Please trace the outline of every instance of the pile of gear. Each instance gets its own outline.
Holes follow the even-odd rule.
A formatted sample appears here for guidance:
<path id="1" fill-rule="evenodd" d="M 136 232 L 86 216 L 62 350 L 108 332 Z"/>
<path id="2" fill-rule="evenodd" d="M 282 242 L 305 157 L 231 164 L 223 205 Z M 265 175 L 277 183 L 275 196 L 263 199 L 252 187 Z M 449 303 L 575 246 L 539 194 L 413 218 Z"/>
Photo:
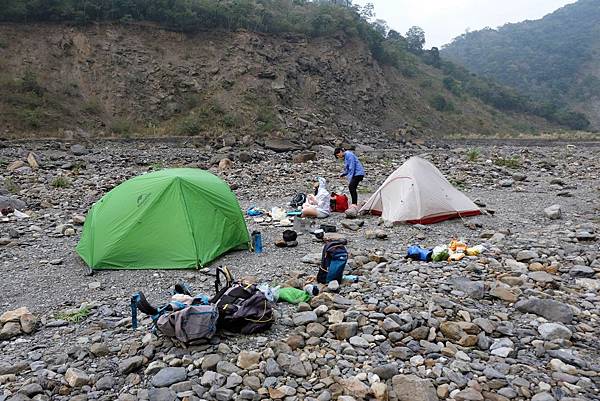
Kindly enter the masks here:
<path id="1" fill-rule="evenodd" d="M 445 244 L 436 246 L 433 248 L 424 248 L 419 245 L 413 245 L 408 248 L 406 258 L 418 261 L 431 262 L 429 261 L 438 262 L 445 261 L 452 262 L 461 260 L 466 256 L 476 256 L 486 251 L 482 245 L 477 245 L 469 248 L 464 241 L 457 240 L 453 240 L 447 245 Z"/>
<path id="2" fill-rule="evenodd" d="M 243 281 L 236 281 L 228 267 L 218 267 L 216 271 L 215 288 L 215 295 L 211 298 L 203 294 L 193 295 L 190 287 L 184 284 L 176 284 L 171 299 L 165 304 L 159 307 L 152 306 L 141 291 L 135 293 L 131 298 L 132 326 L 135 330 L 138 326 L 138 310 L 151 317 L 153 329 L 155 333 L 164 335 L 184 345 L 193 345 L 205 343 L 211 340 L 218 330 L 244 334 L 253 334 L 269 329 L 276 318 L 273 312 L 275 302 L 284 301 L 293 304 L 307 301 L 320 291 L 318 284 L 308 282 L 302 289 L 289 287 L 282 288 L 278 286 L 271 289 L 267 283 L 258 285 Z M 345 280 L 356 281 L 357 277 L 343 275 L 348 259 L 348 253 L 345 241 L 329 241 L 323 248 L 321 263 L 316 276 L 317 283 L 327 284 L 334 280 L 341 282 Z"/>

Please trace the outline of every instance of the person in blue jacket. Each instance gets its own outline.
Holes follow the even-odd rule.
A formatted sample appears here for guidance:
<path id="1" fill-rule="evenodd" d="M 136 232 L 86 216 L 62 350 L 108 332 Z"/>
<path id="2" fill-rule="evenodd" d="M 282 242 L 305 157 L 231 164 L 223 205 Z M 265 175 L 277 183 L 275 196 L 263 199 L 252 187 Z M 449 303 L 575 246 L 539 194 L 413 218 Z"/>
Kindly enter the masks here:
<path id="1" fill-rule="evenodd" d="M 334 150 L 334 155 L 339 159 L 344 159 L 344 171 L 339 177 L 347 177 L 349 184 L 348 186 L 351 197 L 351 202 L 353 207 L 357 207 L 358 203 L 358 199 L 357 188 L 360 182 L 363 180 L 365 173 L 364 167 L 354 153 L 339 147 Z"/>

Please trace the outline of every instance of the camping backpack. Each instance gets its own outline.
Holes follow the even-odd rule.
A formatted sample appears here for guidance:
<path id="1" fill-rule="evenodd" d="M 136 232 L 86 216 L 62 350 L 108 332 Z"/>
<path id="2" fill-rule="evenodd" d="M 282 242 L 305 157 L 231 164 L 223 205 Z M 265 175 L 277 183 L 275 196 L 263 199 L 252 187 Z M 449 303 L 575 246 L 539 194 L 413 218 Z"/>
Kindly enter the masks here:
<path id="1" fill-rule="evenodd" d="M 253 284 L 243 284 L 238 282 L 234 282 L 233 276 L 227 267 L 217 267 L 217 271 L 215 284 L 216 294 L 210 302 L 216 305 L 219 312 L 219 318 L 218 323 L 219 327 L 232 332 L 238 332 L 244 334 L 250 334 L 266 330 L 273 324 L 274 320 L 273 308 L 271 303 L 259 289 Z M 225 285 L 221 287 L 220 275 L 225 277 Z"/>
<path id="2" fill-rule="evenodd" d="M 159 308 L 153 307 L 146 299 L 143 292 L 138 292 L 131 297 L 132 327 L 137 329 L 137 309 L 153 318 L 154 331 L 159 331 L 164 335 L 177 340 L 184 344 L 189 345 L 204 343 L 211 339 L 217 330 L 218 310 L 216 306 L 208 303 L 208 298 L 203 295 L 192 297 L 186 286 L 177 285 L 172 300 Z"/>
<path id="3" fill-rule="evenodd" d="M 322 253 L 321 264 L 317 276 L 317 282 L 324 284 L 327 284 L 331 281 L 335 280 L 341 282 L 344 271 L 348 258 L 348 253 L 345 245 L 347 244 L 346 240 L 334 240 L 336 241 L 331 241 L 324 246 Z"/>
<path id="4" fill-rule="evenodd" d="M 297 193 L 292 199 L 290 203 L 290 206 L 294 208 L 300 207 L 306 202 L 307 198 L 306 194 L 304 193 Z"/>
<path id="5" fill-rule="evenodd" d="M 342 213 L 346 211 L 347 210 L 349 205 L 348 202 L 348 197 L 343 194 L 339 195 L 341 194 L 332 193 L 331 196 L 330 203 L 330 207 L 332 212 L 338 212 Z"/>

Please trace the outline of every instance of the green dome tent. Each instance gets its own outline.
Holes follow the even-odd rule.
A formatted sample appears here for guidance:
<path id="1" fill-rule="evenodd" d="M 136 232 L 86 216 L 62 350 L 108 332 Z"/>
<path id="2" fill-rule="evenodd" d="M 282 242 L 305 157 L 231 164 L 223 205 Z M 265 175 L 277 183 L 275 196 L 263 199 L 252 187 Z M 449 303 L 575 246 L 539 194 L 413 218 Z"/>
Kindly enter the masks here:
<path id="1" fill-rule="evenodd" d="M 225 182 L 207 171 L 186 168 L 163 170 L 138 176 L 124 182 L 103 196 L 88 212 L 80 241 L 75 249 L 91 269 L 148 269 L 197 268 L 210 262 L 229 250 L 247 248 L 250 240 L 243 214 L 236 197 Z"/>

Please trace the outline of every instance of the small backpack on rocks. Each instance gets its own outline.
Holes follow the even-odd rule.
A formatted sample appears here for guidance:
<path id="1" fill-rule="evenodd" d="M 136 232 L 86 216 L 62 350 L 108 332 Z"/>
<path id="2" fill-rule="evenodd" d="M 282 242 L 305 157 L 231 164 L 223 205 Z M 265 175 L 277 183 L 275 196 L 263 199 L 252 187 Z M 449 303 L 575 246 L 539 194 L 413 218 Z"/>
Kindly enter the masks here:
<path id="1" fill-rule="evenodd" d="M 174 294 L 170 302 L 158 308 L 153 307 L 146 299 L 142 292 L 138 292 L 131 297 L 132 322 L 132 328 L 137 329 L 137 309 L 152 317 L 154 329 L 169 337 L 187 345 L 201 344 L 210 340 L 216 332 L 219 314 L 216 306 L 208 303 L 208 298 L 203 295 L 191 296 L 189 288 L 184 285 L 177 284 Z"/>
<path id="2" fill-rule="evenodd" d="M 349 208 L 349 203 L 348 198 L 345 194 L 340 194 L 332 193 L 331 195 L 330 204 L 330 208 L 332 212 L 336 212 L 343 213 Z"/>
<path id="3" fill-rule="evenodd" d="M 238 332 L 244 334 L 250 334 L 266 330 L 271 327 L 274 321 L 274 317 L 272 304 L 260 290 L 253 284 L 246 284 L 238 282 L 234 282 L 233 276 L 227 267 L 218 267 L 215 284 L 216 294 L 210 302 L 216 305 L 219 312 L 219 328 L 234 332 Z M 225 277 L 225 285 L 221 286 L 220 276 Z"/>
<path id="4" fill-rule="evenodd" d="M 323 284 L 327 284 L 331 281 L 336 280 L 341 283 L 344 271 L 348 258 L 348 253 L 346 248 L 347 240 L 335 240 L 327 243 L 324 247 L 322 252 L 321 265 L 317 274 L 317 282 Z"/>

